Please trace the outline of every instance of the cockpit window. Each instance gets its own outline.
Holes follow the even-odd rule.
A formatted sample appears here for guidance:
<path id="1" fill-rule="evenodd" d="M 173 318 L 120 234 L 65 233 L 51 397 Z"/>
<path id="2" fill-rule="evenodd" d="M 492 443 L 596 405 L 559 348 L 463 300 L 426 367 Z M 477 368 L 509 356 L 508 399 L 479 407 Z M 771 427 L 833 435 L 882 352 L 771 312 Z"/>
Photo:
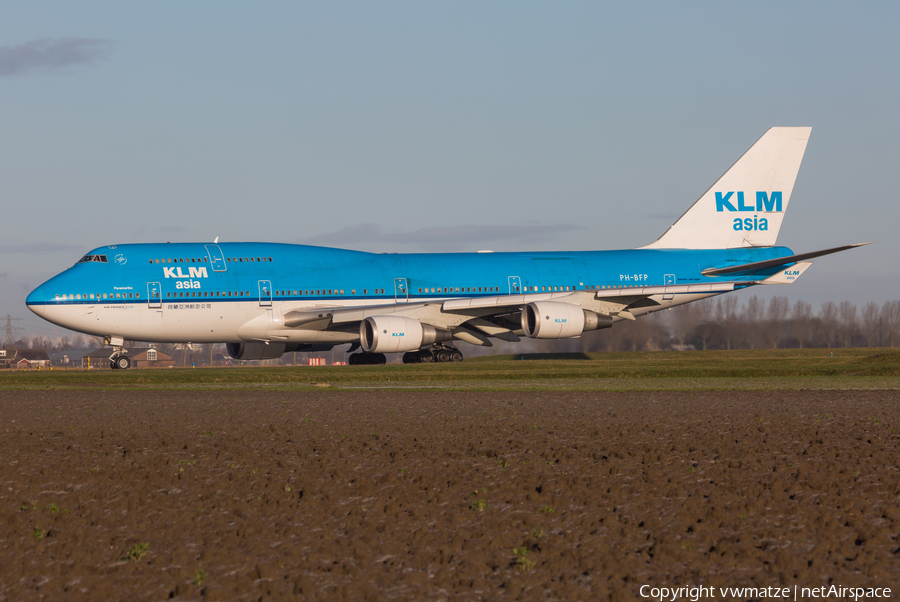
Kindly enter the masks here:
<path id="1" fill-rule="evenodd" d="M 86 255 L 77 262 L 78 263 L 95 262 L 108 263 L 107 256 L 105 255 Z"/>

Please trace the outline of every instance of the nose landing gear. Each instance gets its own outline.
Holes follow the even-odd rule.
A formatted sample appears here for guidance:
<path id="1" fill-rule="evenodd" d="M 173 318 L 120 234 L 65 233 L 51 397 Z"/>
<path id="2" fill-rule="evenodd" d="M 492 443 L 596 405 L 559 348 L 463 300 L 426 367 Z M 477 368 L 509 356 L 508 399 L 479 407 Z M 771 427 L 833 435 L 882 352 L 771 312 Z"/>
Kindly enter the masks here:
<path id="1" fill-rule="evenodd" d="M 132 360 L 127 355 L 123 346 L 125 341 L 119 337 L 104 337 L 104 345 L 111 345 L 113 348 L 113 352 L 109 359 L 111 369 L 120 369 L 124 370 L 130 368 L 132 364 Z"/>

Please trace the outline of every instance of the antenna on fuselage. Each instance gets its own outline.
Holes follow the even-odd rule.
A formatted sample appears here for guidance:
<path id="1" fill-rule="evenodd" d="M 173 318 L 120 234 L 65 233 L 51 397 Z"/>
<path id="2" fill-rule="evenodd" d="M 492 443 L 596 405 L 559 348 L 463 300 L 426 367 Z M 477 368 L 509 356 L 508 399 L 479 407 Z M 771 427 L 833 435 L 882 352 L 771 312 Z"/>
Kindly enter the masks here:
<path id="1" fill-rule="evenodd" d="M 219 237 L 217 236 L 214 240 L 214 244 L 217 244 L 218 242 Z"/>

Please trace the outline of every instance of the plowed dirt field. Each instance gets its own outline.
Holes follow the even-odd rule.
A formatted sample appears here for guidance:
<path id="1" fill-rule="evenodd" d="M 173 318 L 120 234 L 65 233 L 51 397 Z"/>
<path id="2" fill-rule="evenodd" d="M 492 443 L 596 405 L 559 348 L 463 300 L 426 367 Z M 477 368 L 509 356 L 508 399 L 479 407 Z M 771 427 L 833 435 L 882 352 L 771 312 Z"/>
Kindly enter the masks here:
<path id="1" fill-rule="evenodd" d="M 640 586 L 841 585 L 900 589 L 900 408 L 896 391 L 661 392 L 535 392 L 333 391 L 308 388 L 296 391 L 1 391 L 0 403 L 0 600 L 55 599 L 163 599 L 448 600 L 497 599 L 640 600 Z"/>

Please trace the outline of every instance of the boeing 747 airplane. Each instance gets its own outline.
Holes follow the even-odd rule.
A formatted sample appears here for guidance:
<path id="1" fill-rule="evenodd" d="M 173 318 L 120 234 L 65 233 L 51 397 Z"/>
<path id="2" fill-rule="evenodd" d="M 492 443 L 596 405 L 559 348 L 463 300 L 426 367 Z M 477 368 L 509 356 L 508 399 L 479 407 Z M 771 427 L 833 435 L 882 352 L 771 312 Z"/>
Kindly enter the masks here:
<path id="1" fill-rule="evenodd" d="M 492 339 L 515 342 L 521 338 L 554 339 L 573 337 L 657 311 L 750 286 L 793 283 L 811 264 L 810 259 L 861 245 L 857 244 L 800 254 L 775 244 L 811 130 L 805 127 L 772 127 L 654 243 L 636 249 L 607 251 L 420 254 L 381 254 L 290 244 L 238 243 L 119 244 L 95 248 L 68 269 L 40 285 L 26 298 L 27 307 L 40 317 L 68 329 L 102 337 L 114 348 L 110 366 L 126 370 L 132 363 L 124 347 L 125 340 L 182 343 L 225 343 L 234 359 L 273 359 L 287 352 L 324 350 L 350 343 L 349 364 L 384 364 L 388 353 L 404 353 L 403 362 L 461 361 L 456 341 L 490 347 Z"/>

